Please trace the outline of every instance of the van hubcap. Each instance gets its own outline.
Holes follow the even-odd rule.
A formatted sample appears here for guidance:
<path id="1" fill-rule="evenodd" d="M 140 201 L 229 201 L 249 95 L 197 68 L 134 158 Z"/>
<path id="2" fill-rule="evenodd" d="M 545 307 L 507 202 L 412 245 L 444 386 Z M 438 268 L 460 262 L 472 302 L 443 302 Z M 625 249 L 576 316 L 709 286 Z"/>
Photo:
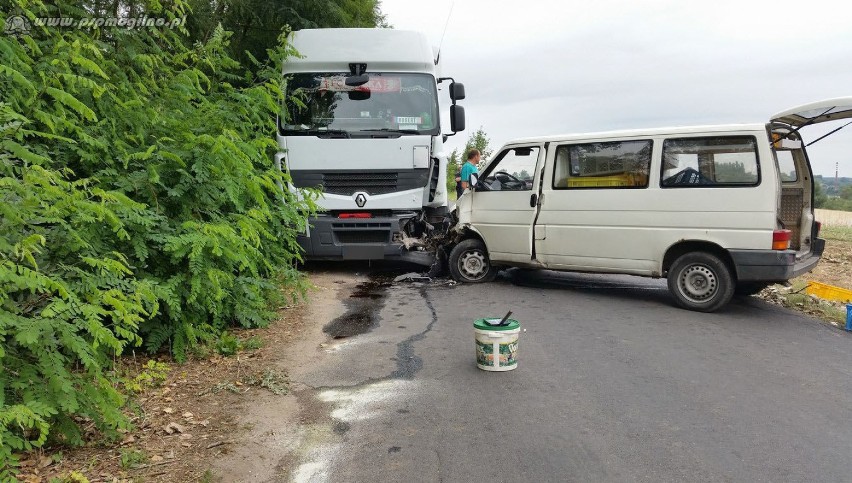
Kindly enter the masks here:
<path id="1" fill-rule="evenodd" d="M 488 270 L 488 264 L 482 252 L 478 250 L 473 250 L 464 253 L 459 259 L 459 268 L 461 273 L 470 280 L 476 280 L 484 277 Z"/>
<path id="2" fill-rule="evenodd" d="M 703 265 L 692 265 L 683 270 L 679 279 L 679 283 L 682 295 L 694 302 L 704 302 L 713 297 L 718 289 L 718 283 L 716 275 L 712 270 Z"/>

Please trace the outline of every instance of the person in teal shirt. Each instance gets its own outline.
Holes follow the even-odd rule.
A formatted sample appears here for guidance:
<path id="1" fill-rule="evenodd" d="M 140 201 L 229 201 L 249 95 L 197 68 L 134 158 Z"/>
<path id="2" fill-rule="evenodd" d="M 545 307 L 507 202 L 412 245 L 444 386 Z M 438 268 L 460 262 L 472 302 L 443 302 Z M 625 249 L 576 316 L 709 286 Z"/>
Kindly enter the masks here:
<path id="1" fill-rule="evenodd" d="M 476 165 L 481 161 L 481 153 L 476 149 L 471 149 L 467 154 L 467 159 L 461 170 L 461 184 L 463 189 L 468 189 L 470 186 L 470 175 L 478 172 Z"/>

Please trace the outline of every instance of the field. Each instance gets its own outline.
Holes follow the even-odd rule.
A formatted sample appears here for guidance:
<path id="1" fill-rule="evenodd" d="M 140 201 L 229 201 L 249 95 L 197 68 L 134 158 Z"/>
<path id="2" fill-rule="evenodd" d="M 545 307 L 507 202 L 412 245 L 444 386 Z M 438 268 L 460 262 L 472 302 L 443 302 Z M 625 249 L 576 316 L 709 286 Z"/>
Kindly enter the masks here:
<path id="1" fill-rule="evenodd" d="M 852 227 L 852 212 L 820 209 L 815 210 L 816 219 L 821 222 L 825 226 Z"/>
<path id="2" fill-rule="evenodd" d="M 826 248 L 822 258 L 814 271 L 800 278 L 807 280 L 813 280 L 852 290 L 852 226 L 823 226 L 821 235 L 826 241 Z"/>

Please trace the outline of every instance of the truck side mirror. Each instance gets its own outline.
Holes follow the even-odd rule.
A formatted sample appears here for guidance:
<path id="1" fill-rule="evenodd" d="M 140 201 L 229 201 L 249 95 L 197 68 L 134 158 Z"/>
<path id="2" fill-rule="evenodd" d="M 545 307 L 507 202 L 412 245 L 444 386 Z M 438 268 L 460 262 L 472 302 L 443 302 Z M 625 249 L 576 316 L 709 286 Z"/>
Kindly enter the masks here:
<path id="1" fill-rule="evenodd" d="M 465 130 L 465 112 L 463 107 L 458 105 L 450 105 L 450 127 L 453 132 L 459 132 Z"/>
<path id="2" fill-rule="evenodd" d="M 461 100 L 465 98 L 465 92 L 464 85 L 461 83 L 454 82 L 450 84 L 450 89 L 449 93 L 452 101 L 456 101 Z"/>
<path id="3" fill-rule="evenodd" d="M 366 84 L 370 79 L 368 75 L 364 74 L 360 75 L 356 75 L 348 76 L 345 79 L 345 85 L 351 87 L 360 86 Z"/>
<path id="4" fill-rule="evenodd" d="M 469 180 L 469 184 L 471 189 L 475 187 L 478 183 L 478 174 L 476 173 L 471 173 Z"/>

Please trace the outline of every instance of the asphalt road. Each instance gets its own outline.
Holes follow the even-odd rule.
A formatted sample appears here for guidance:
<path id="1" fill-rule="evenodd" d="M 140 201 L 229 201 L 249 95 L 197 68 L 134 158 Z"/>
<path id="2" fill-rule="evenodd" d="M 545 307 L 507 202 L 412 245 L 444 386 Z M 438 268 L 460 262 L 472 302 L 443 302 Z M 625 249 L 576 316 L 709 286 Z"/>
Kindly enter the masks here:
<path id="1" fill-rule="evenodd" d="M 327 356 L 303 380 L 334 422 L 335 441 L 306 456 L 293 476 L 298 481 L 519 481 L 852 481 L 852 336 L 816 321 L 754 299 L 735 299 L 726 310 L 711 315 L 676 309 L 662 281 L 630 277 L 515 271 L 493 283 L 482 285 L 369 284 L 347 302 L 349 312 L 328 327 L 335 331 L 348 320 L 372 331 L 335 340 Z M 483 316 L 503 316 L 510 309 L 522 325 L 517 370 L 501 373 L 484 372 L 476 368 L 472 321 Z"/>

